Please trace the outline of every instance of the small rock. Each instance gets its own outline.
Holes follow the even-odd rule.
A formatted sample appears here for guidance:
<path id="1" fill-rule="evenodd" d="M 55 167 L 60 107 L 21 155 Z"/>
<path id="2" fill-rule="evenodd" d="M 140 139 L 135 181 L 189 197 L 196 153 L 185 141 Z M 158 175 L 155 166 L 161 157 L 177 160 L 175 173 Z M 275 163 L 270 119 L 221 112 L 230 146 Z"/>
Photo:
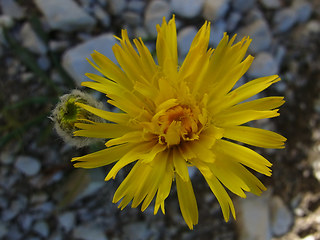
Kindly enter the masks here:
<path id="1" fill-rule="evenodd" d="M 152 0 L 148 5 L 146 9 L 145 14 L 144 24 L 147 30 L 152 37 L 156 37 L 157 35 L 156 25 L 162 23 L 163 18 L 164 16 L 168 22 L 171 13 L 170 6 L 166 1 L 160 0 Z"/>
<path id="2" fill-rule="evenodd" d="M 139 13 L 143 13 L 145 6 L 145 1 L 139 0 L 132 0 L 128 2 L 127 5 L 128 10 L 133 11 Z"/>
<path id="3" fill-rule="evenodd" d="M 284 46 L 280 45 L 278 45 L 276 51 L 275 56 L 275 60 L 280 67 L 281 65 L 281 64 L 283 60 L 286 53 L 286 48 Z"/>
<path id="4" fill-rule="evenodd" d="M 13 19 L 12 18 L 12 17 L 4 15 L 0 15 L 0 27 L 4 27 L 9 28 L 13 27 L 14 23 Z M 1 28 L 0 28 L 1 30 L 3 29 Z"/>
<path id="5" fill-rule="evenodd" d="M 312 7 L 310 3 L 306 1 L 302 0 L 295 0 L 292 6 L 292 8 L 295 12 L 296 16 L 296 20 L 298 23 L 305 22 L 310 18 L 312 11 Z"/>
<path id="6" fill-rule="evenodd" d="M 180 31 L 179 32 L 177 37 L 179 53 L 179 57 L 184 58 L 187 54 L 188 53 L 192 42 L 197 33 L 197 29 L 193 26 L 189 26 L 184 28 Z"/>
<path id="7" fill-rule="evenodd" d="M 76 199 L 77 200 L 84 198 L 93 194 L 103 187 L 104 186 L 105 186 L 104 180 L 105 176 L 102 170 L 100 169 L 92 169 L 88 171 L 89 173 L 89 179 L 90 181 L 88 185 L 84 190 L 84 191 L 79 194 Z"/>
<path id="8" fill-rule="evenodd" d="M 227 12 L 229 8 L 229 0 L 206 0 L 203 7 L 203 17 L 208 20 L 211 21 L 218 20 L 224 17 Z"/>
<path id="9" fill-rule="evenodd" d="M 236 12 L 231 12 L 227 20 L 227 32 L 233 32 L 236 28 L 242 17 L 242 15 L 240 13 Z"/>
<path id="10" fill-rule="evenodd" d="M 82 29 L 87 30 L 85 29 L 90 29 L 94 26 L 96 22 L 94 18 L 89 15 L 72 0 L 57 0 L 53 1 L 41 0 L 34 0 L 35 3 L 39 9 L 44 15 L 49 25 L 52 29 L 56 29 L 67 32 Z"/>
<path id="11" fill-rule="evenodd" d="M 281 3 L 280 0 L 260 0 L 260 2 L 262 5 L 264 7 L 268 9 L 276 9 L 281 7 Z"/>
<path id="12" fill-rule="evenodd" d="M 210 44 L 214 47 L 218 46 L 219 43 L 223 37 L 227 27 L 226 22 L 221 20 L 214 22 L 211 26 L 211 32 L 210 36 L 209 43 Z"/>
<path id="13" fill-rule="evenodd" d="M 41 220 L 41 221 L 36 222 L 33 228 L 33 230 L 41 236 L 45 238 L 47 238 L 49 235 L 49 227 L 47 223 L 45 221 Z"/>
<path id="14" fill-rule="evenodd" d="M 103 8 L 98 5 L 95 5 L 93 10 L 96 17 L 101 23 L 104 27 L 109 27 L 111 22 L 110 17 L 103 9 Z"/>
<path id="15" fill-rule="evenodd" d="M 232 0 L 232 7 L 237 11 L 242 13 L 248 11 L 250 9 L 252 9 L 255 4 L 256 0 Z"/>
<path id="16" fill-rule="evenodd" d="M 125 8 L 127 3 L 126 4 L 126 0 L 109 0 L 109 2 L 110 12 L 115 15 L 119 15 L 123 12 Z"/>
<path id="17" fill-rule="evenodd" d="M 41 56 L 37 59 L 38 66 L 43 70 L 46 71 L 50 68 L 51 64 L 51 63 L 48 57 L 43 55 Z"/>
<path id="18" fill-rule="evenodd" d="M 93 240 L 91 239 L 98 240 L 107 240 L 107 238 L 103 230 L 97 227 L 88 225 L 81 225 L 83 226 L 79 226 L 74 229 L 73 234 L 72 234 L 75 239 L 88 240 Z"/>
<path id="19" fill-rule="evenodd" d="M 22 236 L 23 238 L 23 233 L 21 233 L 20 228 L 19 230 L 18 225 L 14 224 L 10 224 L 8 227 L 8 231 L 6 235 L 6 239 L 11 240 L 19 240 L 23 239 Z"/>
<path id="20" fill-rule="evenodd" d="M 59 41 L 53 40 L 49 42 L 49 47 L 51 51 L 60 51 L 64 50 L 69 46 L 69 42 L 67 41 Z"/>
<path id="21" fill-rule="evenodd" d="M 66 212 L 62 214 L 58 217 L 58 219 L 60 224 L 65 231 L 68 232 L 73 229 L 73 228 L 75 224 L 75 216 L 74 212 Z"/>
<path id="22" fill-rule="evenodd" d="M 123 13 L 122 16 L 126 24 L 128 24 L 130 26 L 135 27 L 140 25 L 142 20 L 141 16 L 139 16 L 141 15 L 135 12 L 127 11 Z"/>
<path id="23" fill-rule="evenodd" d="M 147 226 L 146 222 L 134 222 L 136 223 L 126 224 L 123 229 L 124 233 L 124 239 L 130 240 L 145 239 L 149 239 L 150 237 L 150 231 L 147 227 Z"/>
<path id="24" fill-rule="evenodd" d="M 275 33 L 282 33 L 287 31 L 291 29 L 295 23 L 297 18 L 296 17 L 296 13 L 293 9 L 289 8 L 284 8 L 286 9 L 282 9 L 276 12 L 273 19 L 274 29 Z"/>
<path id="25" fill-rule="evenodd" d="M 7 234 L 8 230 L 6 225 L 2 222 L 0 222 L 0 239 L 4 239 L 4 236 Z"/>
<path id="26" fill-rule="evenodd" d="M 22 19 L 25 15 L 25 11 L 20 5 L 15 2 L 17 1 L 11 0 L 0 0 L 0 5 L 2 8 L 2 13 L 3 15 L 7 15 L 15 19 Z"/>
<path id="27" fill-rule="evenodd" d="M 64 53 L 62 63 L 63 67 L 67 70 L 66 71 L 74 78 L 80 87 L 82 81 L 86 81 L 89 79 L 83 74 L 90 72 L 99 74 L 87 61 L 86 58 L 90 58 L 90 54 L 95 50 L 101 53 L 110 59 L 114 62 L 117 62 L 112 51 L 112 46 L 117 43 L 115 39 L 112 34 L 107 33 L 94 38 L 84 43 L 78 45 L 70 49 Z"/>
<path id="28" fill-rule="evenodd" d="M 31 51 L 35 53 L 43 55 L 44 54 L 47 52 L 47 48 L 45 44 L 43 42 L 36 34 L 33 30 L 30 24 L 31 23 L 25 23 L 22 28 L 20 34 L 21 34 L 22 44 L 23 46 L 27 48 Z"/>
<path id="29" fill-rule="evenodd" d="M 249 51 L 253 53 L 257 53 L 264 50 L 268 49 L 271 43 L 272 38 L 271 35 L 269 28 L 265 20 L 261 19 L 255 21 L 249 25 L 241 28 L 240 30 L 239 28 L 239 36 L 243 37 L 244 36 L 249 36 L 252 38 L 252 42 L 249 47 Z"/>
<path id="30" fill-rule="evenodd" d="M 137 37 L 141 37 L 142 39 L 146 39 L 148 37 L 148 33 L 144 27 L 136 27 L 134 30 L 134 36 Z"/>
<path id="31" fill-rule="evenodd" d="M 0 153 L 0 162 L 3 164 L 8 165 L 13 163 L 14 158 L 12 153 L 6 151 L 2 151 L 2 153 Z"/>
<path id="32" fill-rule="evenodd" d="M 198 16 L 201 12 L 203 7 L 204 1 L 205 0 L 196 0 L 198 1 L 190 0 L 171 0 L 171 8 L 174 13 L 185 18 L 192 18 Z"/>
<path id="33" fill-rule="evenodd" d="M 38 160 L 34 158 L 27 156 L 19 156 L 16 160 L 15 167 L 21 172 L 28 176 L 32 176 L 36 175 L 39 171 L 41 167 L 41 166 Z"/>
<path id="34" fill-rule="evenodd" d="M 29 231 L 29 230 L 33 223 L 34 219 L 34 217 L 32 215 L 28 214 L 18 215 L 18 220 L 22 229 L 25 231 Z"/>
<path id="35" fill-rule="evenodd" d="M 276 196 L 271 199 L 271 228 L 274 236 L 279 236 L 283 235 L 288 232 L 293 222 L 293 216 L 292 214 L 284 203 L 280 197 Z"/>
<path id="36" fill-rule="evenodd" d="M 253 78 L 264 77 L 262 76 L 272 75 L 278 73 L 279 68 L 277 62 L 271 55 L 271 54 L 264 52 L 260 52 L 255 58 L 249 70 L 248 71 L 248 75 Z"/>
<path id="37" fill-rule="evenodd" d="M 270 192 L 266 192 L 260 196 L 255 196 L 249 193 L 246 199 L 238 199 L 236 203 L 237 216 L 237 220 L 236 222 L 239 235 L 239 240 L 271 240 L 271 235 L 269 217 L 269 210 Z"/>

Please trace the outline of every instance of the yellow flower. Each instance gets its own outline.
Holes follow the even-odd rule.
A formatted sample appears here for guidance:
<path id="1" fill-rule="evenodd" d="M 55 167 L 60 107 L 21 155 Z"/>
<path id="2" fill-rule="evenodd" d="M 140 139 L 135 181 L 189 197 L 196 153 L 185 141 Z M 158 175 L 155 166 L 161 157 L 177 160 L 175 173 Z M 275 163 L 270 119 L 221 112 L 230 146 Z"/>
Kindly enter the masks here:
<path id="1" fill-rule="evenodd" d="M 230 211 L 235 219 L 234 206 L 225 188 L 241 197 L 246 198 L 244 191 L 260 195 L 266 188 L 246 167 L 268 176 L 271 176 L 270 162 L 254 151 L 234 142 L 238 142 L 265 148 L 283 148 L 285 138 L 274 132 L 242 125 L 253 120 L 275 117 L 279 115 L 277 108 L 284 103 L 283 97 L 266 97 L 248 102 L 242 102 L 262 91 L 281 79 L 276 75 L 259 78 L 249 82 L 233 90 L 235 84 L 249 68 L 253 60 L 253 56 L 244 57 L 251 41 L 247 36 L 234 45 L 235 35 L 231 40 L 226 33 L 216 49 L 208 49 L 210 23 L 206 22 L 198 32 L 182 65 L 178 65 L 176 28 L 174 16 L 168 23 L 164 19 L 162 25 L 157 27 L 158 34 L 156 43 L 157 65 L 141 39 L 134 39 L 132 45 L 124 29 L 119 44 L 113 45 L 113 51 L 120 67 L 98 52 L 93 52 L 92 57 L 96 64 L 90 63 L 106 77 L 88 73 L 87 77 L 95 81 L 85 82 L 81 84 L 104 93 L 111 99 L 107 101 L 124 112 L 118 113 L 105 111 L 80 103 L 79 106 L 96 115 L 109 121 L 109 123 L 75 124 L 81 130 L 74 132 L 76 136 L 92 137 L 109 139 L 106 143 L 106 149 L 80 157 L 72 158 L 75 167 L 92 168 L 103 166 L 116 162 L 104 180 L 114 178 L 120 169 L 129 164 L 135 162 L 131 170 L 114 194 L 113 202 L 121 201 L 118 207 L 122 209 L 132 201 L 132 207 L 136 207 L 141 203 L 143 212 L 155 197 L 154 215 L 160 209 L 165 213 L 164 201 L 168 197 L 173 180 L 176 182 L 178 199 L 182 215 L 190 230 L 198 221 L 198 212 L 196 200 L 187 167 L 194 166 L 201 172 L 220 204 L 225 220 L 228 222 Z"/>

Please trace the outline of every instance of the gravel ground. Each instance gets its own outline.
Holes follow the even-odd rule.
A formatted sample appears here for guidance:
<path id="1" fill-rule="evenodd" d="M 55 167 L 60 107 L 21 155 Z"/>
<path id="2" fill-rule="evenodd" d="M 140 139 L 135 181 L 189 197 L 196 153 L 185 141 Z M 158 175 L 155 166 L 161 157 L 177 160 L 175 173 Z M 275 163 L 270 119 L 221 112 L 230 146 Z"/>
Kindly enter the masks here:
<path id="1" fill-rule="evenodd" d="M 0 0 L 0 130 L 0 239 L 17 240 L 65 240 L 168 239 L 262 240 L 267 239 L 289 240 L 293 239 L 320 240 L 320 91 L 320 2 L 316 0 L 156 0 L 149 1 L 135 0 Z M 269 95 L 285 95 L 286 103 L 280 110 L 280 118 L 255 123 L 260 127 L 277 131 L 288 138 L 285 150 L 260 150 L 273 164 L 272 178 L 260 177 L 269 189 L 260 197 L 248 196 L 247 200 L 233 196 L 238 213 L 237 221 L 224 222 L 220 207 L 199 173 L 195 172 L 192 178 L 199 209 L 199 224 L 190 232 L 180 214 L 175 188 L 166 201 L 166 216 L 159 213 L 154 217 L 152 207 L 143 212 L 129 207 L 121 211 L 111 202 L 114 192 L 128 170 L 121 171 L 116 180 L 104 183 L 104 177 L 110 167 L 91 170 L 74 169 L 69 160 L 74 156 L 79 156 L 101 148 L 99 144 L 80 149 L 67 146 L 56 134 L 48 117 L 59 96 L 76 88 L 80 88 L 80 82 L 85 79 L 83 73 L 94 72 L 85 59 L 93 50 L 97 50 L 114 60 L 111 48 L 116 41 L 112 35 L 119 35 L 121 28 L 127 28 L 130 37 L 142 37 L 152 52 L 155 48 L 155 26 L 165 16 L 168 20 L 173 13 L 177 16 L 179 56 L 183 59 L 197 30 L 206 19 L 212 21 L 213 36 L 209 43 L 215 47 L 225 32 L 242 36 L 249 35 L 254 39 L 249 51 L 255 58 L 254 64 L 241 82 L 266 75 L 279 74 L 283 80 L 262 94 Z M 101 98 L 100 94 L 94 93 L 95 98 Z"/>

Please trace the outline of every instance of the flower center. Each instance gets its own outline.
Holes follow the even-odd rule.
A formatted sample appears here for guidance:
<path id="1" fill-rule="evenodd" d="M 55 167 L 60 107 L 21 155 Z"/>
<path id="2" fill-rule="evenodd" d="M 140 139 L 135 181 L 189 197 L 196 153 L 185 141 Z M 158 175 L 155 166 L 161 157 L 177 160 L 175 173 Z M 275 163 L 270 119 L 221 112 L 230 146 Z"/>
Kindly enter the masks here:
<path id="1" fill-rule="evenodd" d="M 198 113 L 193 111 L 190 107 L 186 106 L 178 105 L 169 109 L 162 115 L 158 119 L 158 123 L 160 127 L 159 143 L 163 144 L 167 144 L 169 146 L 176 145 L 183 141 L 191 141 L 195 140 L 199 138 L 199 133 L 202 129 L 202 125 L 198 119 Z"/>

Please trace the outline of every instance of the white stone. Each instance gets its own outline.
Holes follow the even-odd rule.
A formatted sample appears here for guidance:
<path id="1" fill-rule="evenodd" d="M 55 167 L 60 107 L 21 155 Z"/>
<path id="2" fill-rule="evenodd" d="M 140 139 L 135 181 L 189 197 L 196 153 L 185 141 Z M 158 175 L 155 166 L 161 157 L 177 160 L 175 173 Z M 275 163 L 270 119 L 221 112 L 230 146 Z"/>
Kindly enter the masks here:
<path id="1" fill-rule="evenodd" d="M 279 69 L 277 61 L 272 57 L 272 55 L 266 52 L 262 52 L 257 55 L 256 56 L 251 66 L 248 71 L 248 75 L 253 78 L 256 78 L 270 75 L 277 74 Z"/>
<path id="2" fill-rule="evenodd" d="M 280 0 L 260 0 L 261 3 L 265 8 L 270 9 L 276 9 L 281 7 L 281 3 Z"/>
<path id="3" fill-rule="evenodd" d="M 125 9 L 127 2 L 126 4 L 126 0 L 109 0 L 109 2 L 110 12 L 115 15 L 120 15 L 123 11 Z"/>
<path id="4" fill-rule="evenodd" d="M 266 192 L 259 196 L 255 196 L 249 193 L 246 199 L 237 199 L 236 203 L 237 217 L 237 221 L 236 221 L 238 232 L 238 240 L 271 240 L 271 236 L 269 216 L 269 209 L 270 193 Z"/>
<path id="5" fill-rule="evenodd" d="M 16 159 L 15 166 L 20 172 L 21 172 L 28 176 L 32 176 L 36 175 L 39 171 L 41 167 L 41 166 L 38 160 L 34 158 L 27 156 L 20 156 Z"/>
<path id="6" fill-rule="evenodd" d="M 205 2 L 203 8 L 203 17 L 208 20 L 211 21 L 217 20 L 223 18 L 227 12 L 229 8 L 229 0 L 205 0 Z"/>
<path id="7" fill-rule="evenodd" d="M 103 230 L 97 227 L 88 225 L 82 225 L 77 227 L 76 227 L 73 232 L 73 234 L 72 234 L 75 239 L 84 240 L 106 240 L 108 239 L 105 234 Z"/>
<path id="8" fill-rule="evenodd" d="M 197 33 L 197 29 L 193 26 L 189 26 L 184 28 L 180 31 L 179 32 L 177 38 L 178 43 L 179 57 L 184 58 L 187 54 L 188 53 L 192 42 Z"/>
<path id="9" fill-rule="evenodd" d="M 221 20 L 219 21 L 213 22 L 211 26 L 211 31 L 210 35 L 209 44 L 210 44 L 214 47 L 218 46 L 219 43 L 223 37 L 227 27 L 226 22 Z"/>
<path id="10" fill-rule="evenodd" d="M 68 232 L 73 229 L 73 228 L 75 224 L 75 213 L 73 212 L 66 212 L 60 215 L 59 215 L 58 219 L 59 223 L 66 232 Z"/>
<path id="11" fill-rule="evenodd" d="M 68 50 L 63 54 L 62 61 L 63 66 L 66 70 L 74 79 L 80 87 L 82 81 L 90 80 L 83 74 L 88 73 L 94 73 L 98 74 L 98 72 L 87 62 L 86 58 L 91 59 L 90 55 L 95 50 L 101 53 L 110 59 L 114 62 L 117 62 L 112 51 L 112 46 L 117 43 L 115 39 L 111 33 L 107 33 L 94 38 L 88 41 L 78 45 Z"/>
<path id="12" fill-rule="evenodd" d="M 96 22 L 94 18 L 89 15 L 72 0 L 34 0 L 35 3 L 39 9 L 44 15 L 49 25 L 52 29 L 56 29 L 67 32 L 82 29 L 87 30 L 85 29 L 90 29 L 94 26 Z"/>
<path id="13" fill-rule="evenodd" d="M 289 231 L 291 226 L 293 222 L 293 216 L 286 205 L 284 203 L 280 197 L 276 196 L 271 199 L 271 226 L 272 232 L 274 236 L 279 236 L 283 235 Z"/>
<path id="14" fill-rule="evenodd" d="M 256 0 L 232 0 L 232 5 L 235 10 L 242 13 L 252 9 L 254 7 Z"/>
<path id="15" fill-rule="evenodd" d="M 312 7 L 310 3 L 306 1 L 302 0 L 295 0 L 292 6 L 292 7 L 296 14 L 296 21 L 300 23 L 302 22 L 306 22 L 310 17 L 312 12 Z"/>
<path id="16" fill-rule="evenodd" d="M 160 0 L 152 0 L 148 5 L 145 11 L 145 15 L 144 24 L 147 30 L 152 37 L 156 37 L 157 35 L 156 25 L 162 23 L 162 22 L 164 16 L 168 22 L 171 13 L 170 6 L 166 1 Z"/>
<path id="17" fill-rule="evenodd" d="M 178 15 L 183 17 L 186 18 L 192 18 L 198 16 L 201 12 L 203 7 L 204 1 L 205 0 L 171 0 L 170 4 L 171 6 L 172 11 Z"/>
<path id="18" fill-rule="evenodd" d="M 282 33 L 287 31 L 291 29 L 296 22 L 297 18 L 296 13 L 293 9 L 289 8 L 284 8 L 286 9 L 282 9 L 276 12 L 273 19 L 274 31 L 277 33 Z"/>
<path id="19" fill-rule="evenodd" d="M 41 236 L 45 238 L 47 238 L 49 234 L 49 227 L 47 223 L 45 221 L 41 220 L 41 221 L 36 222 L 33 228 L 35 232 L 36 232 Z"/>
<path id="20" fill-rule="evenodd" d="M 2 13 L 3 15 L 7 15 L 15 19 L 20 19 L 24 17 L 25 16 L 25 12 L 24 8 L 23 8 L 13 0 L 0 0 L 0 5 L 2 8 Z"/>
<path id="21" fill-rule="evenodd" d="M 251 36 L 249 37 L 252 38 L 252 42 L 249 47 L 249 51 L 253 53 L 257 53 L 264 50 L 268 49 L 270 46 L 272 38 L 269 28 L 265 20 L 261 19 L 258 19 L 250 24 L 239 29 L 239 37 L 247 36 Z"/>
<path id="22" fill-rule="evenodd" d="M 38 54 L 44 54 L 47 52 L 47 48 L 45 44 L 43 42 L 36 34 L 33 30 L 30 24 L 31 23 L 25 23 L 22 28 L 20 34 L 22 41 L 22 45 L 27 48 L 31 51 Z"/>

